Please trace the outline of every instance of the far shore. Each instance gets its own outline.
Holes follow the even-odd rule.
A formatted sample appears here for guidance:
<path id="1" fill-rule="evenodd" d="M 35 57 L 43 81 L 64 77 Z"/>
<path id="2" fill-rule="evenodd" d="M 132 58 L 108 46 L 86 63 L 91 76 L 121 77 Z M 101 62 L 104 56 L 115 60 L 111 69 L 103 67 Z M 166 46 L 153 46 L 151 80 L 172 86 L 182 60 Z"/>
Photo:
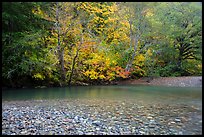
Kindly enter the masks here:
<path id="1" fill-rule="evenodd" d="M 125 84 L 126 86 L 126 84 L 137 85 L 135 84 L 140 85 L 138 84 L 145 85 L 150 85 L 167 86 L 184 87 L 202 87 L 202 76 L 184 76 L 182 77 L 163 77 L 147 78 L 149 77 L 141 78 L 136 80 L 136 79 L 125 80 L 123 81 L 117 82 L 117 85 L 121 85 Z"/>
<path id="2" fill-rule="evenodd" d="M 144 77 L 137 79 L 126 79 L 117 81 L 96 83 L 92 83 L 92 84 L 80 82 L 76 84 L 72 85 L 70 85 L 71 87 L 74 86 L 98 86 L 119 85 L 149 85 L 162 86 L 179 87 L 202 87 L 202 76 L 183 76 L 181 77 Z M 25 87 L 27 86 L 22 86 L 20 87 L 13 88 L 11 87 L 2 87 L 2 90 L 12 89 L 16 89 L 33 88 L 56 88 L 61 86 L 33 86 Z"/>

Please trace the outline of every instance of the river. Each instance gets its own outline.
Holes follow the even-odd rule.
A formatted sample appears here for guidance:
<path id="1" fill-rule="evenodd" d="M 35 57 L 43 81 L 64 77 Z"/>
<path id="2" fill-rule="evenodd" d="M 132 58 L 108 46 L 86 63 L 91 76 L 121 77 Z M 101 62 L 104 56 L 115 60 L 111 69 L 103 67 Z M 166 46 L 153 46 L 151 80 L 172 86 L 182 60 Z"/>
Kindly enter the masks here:
<path id="1" fill-rule="evenodd" d="M 16 127 L 12 130 L 4 127 L 9 125 L 9 115 L 14 115 L 22 111 L 23 108 L 31 108 L 35 111 L 39 110 L 42 106 L 53 107 L 60 112 L 66 108 L 78 112 L 77 116 L 82 117 L 81 120 L 86 118 L 89 119 L 93 116 L 101 121 L 108 118 L 111 113 L 113 119 L 118 114 L 117 121 L 123 121 L 123 115 L 127 116 L 127 114 L 131 116 L 132 121 L 137 121 L 136 117 L 139 116 L 142 120 L 146 116 L 139 125 L 135 123 L 128 123 L 131 129 L 124 130 L 122 124 L 121 129 L 122 131 L 119 130 L 120 128 L 113 130 L 111 128 L 109 132 L 110 122 L 104 122 L 105 127 L 104 131 L 92 132 L 81 127 L 80 129 L 73 128 L 73 132 L 61 132 L 68 134 L 84 134 L 88 133 L 99 134 L 168 134 L 202 134 L 202 88 L 190 87 L 174 87 L 156 86 L 134 85 L 114 85 L 110 86 L 78 86 L 58 88 L 30 89 L 2 90 L 2 109 L 3 107 L 2 115 L 5 111 L 5 117 L 2 117 L 3 121 L 3 128 L 4 134 L 16 134 Z M 148 118 L 153 118 L 149 121 L 160 123 L 155 126 L 154 131 L 148 130 L 152 128 L 147 126 Z M 35 134 L 50 134 L 42 129 L 40 130 L 36 130 Z M 18 134 L 28 133 L 28 131 L 22 131 L 18 129 Z M 100 129 L 92 123 L 91 125 L 94 125 L 95 131 Z M 19 111 L 16 112 L 12 112 L 12 107 Z M 104 117 L 98 117 L 99 113 L 104 114 Z M 76 121 L 76 117 L 70 116 L 71 119 Z M 165 127 L 165 129 L 159 128 L 159 126 Z M 10 110 L 7 116 L 6 114 L 8 110 Z M 52 134 L 57 134 L 54 130 Z M 116 113 L 116 110 L 120 110 L 121 111 Z M 60 130 L 65 130 L 64 128 L 60 128 Z M 196 125 L 194 121 L 198 121 Z M 74 112 L 69 112 L 75 115 Z M 85 115 L 88 113 L 91 116 Z M 175 126 L 171 127 L 173 123 Z M 94 122 L 93 118 L 91 122 Z M 45 110 L 50 111 L 46 108 Z M 79 121 L 80 125 L 81 121 Z"/>

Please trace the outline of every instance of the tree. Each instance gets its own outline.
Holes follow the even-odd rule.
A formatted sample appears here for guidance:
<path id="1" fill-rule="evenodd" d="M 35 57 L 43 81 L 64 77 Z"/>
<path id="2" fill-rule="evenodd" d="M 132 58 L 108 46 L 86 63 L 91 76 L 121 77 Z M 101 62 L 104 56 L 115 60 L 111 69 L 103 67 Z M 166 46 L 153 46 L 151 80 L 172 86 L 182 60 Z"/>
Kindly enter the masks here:
<path id="1" fill-rule="evenodd" d="M 88 2 L 41 2 L 37 3 L 33 2 L 26 3 L 16 2 L 9 3 L 3 2 L 2 19 L 2 75 L 4 85 L 10 85 L 14 87 L 26 85 L 28 83 L 35 83 L 32 85 L 47 85 L 62 86 L 76 84 L 80 84 L 84 82 L 91 83 L 103 83 L 130 77 L 135 78 L 146 76 L 169 76 L 192 75 L 202 75 L 201 51 L 202 47 L 201 38 L 201 3 L 153 3 L 139 2 L 131 3 L 109 2 L 100 2 L 96 3 Z"/>
<path id="2" fill-rule="evenodd" d="M 135 3 L 127 3 L 125 4 L 126 8 L 125 8 L 127 12 L 126 11 L 126 15 L 129 25 L 129 30 L 130 44 L 129 49 L 131 52 L 131 56 L 126 65 L 126 66 L 125 70 L 129 72 L 132 66 L 133 60 L 134 60 L 137 53 L 137 52 L 139 53 L 142 48 L 145 48 L 146 44 L 143 44 L 143 47 L 141 47 L 141 43 L 145 40 L 144 38 L 145 34 L 143 34 L 149 31 L 148 29 L 149 25 L 146 18 L 151 11 L 150 8 L 150 4 L 148 3 L 144 3 L 139 2 Z"/>
<path id="3" fill-rule="evenodd" d="M 57 3 L 50 3 L 50 6 L 48 11 L 42 11 L 37 13 L 42 15 L 41 16 L 41 17 L 47 20 L 54 22 L 54 24 L 52 28 L 52 38 L 54 43 L 53 47 L 57 52 L 58 59 L 59 63 L 60 73 L 60 85 L 62 86 L 66 85 L 67 79 L 67 73 L 70 73 L 69 77 L 68 78 L 68 83 L 72 82 L 71 81 L 73 71 L 76 58 L 79 50 L 77 49 L 76 55 L 73 55 L 73 61 L 70 61 L 71 57 L 65 57 L 65 53 L 69 55 L 71 55 L 74 48 L 74 47 L 78 47 L 77 43 L 80 36 L 80 30 L 78 29 L 81 29 L 79 22 L 79 17 L 78 19 L 79 14 L 77 9 L 78 3 L 67 3 L 59 2 L 61 3 L 55 2 Z M 71 72 L 68 72 L 68 70 L 71 70 Z"/>
<path id="4" fill-rule="evenodd" d="M 2 73 L 3 79 L 8 80 L 5 84 L 10 84 L 14 87 L 21 85 L 23 80 L 29 80 L 32 75 L 35 63 L 40 62 L 36 57 L 43 58 L 46 52 L 46 51 L 42 50 L 38 52 L 35 51 L 42 46 L 42 42 L 40 38 L 41 35 L 45 35 L 47 33 L 42 29 L 45 25 L 49 27 L 49 23 L 44 20 L 33 14 L 32 9 L 39 5 L 36 3 L 27 3 L 15 2 L 9 3 L 5 2 L 3 3 L 2 22 L 3 27 L 2 32 L 3 32 L 2 37 L 2 67 Z M 38 61 L 34 62 L 30 62 L 31 58 L 34 58 Z"/>
<path id="5" fill-rule="evenodd" d="M 188 71 L 187 73 L 182 66 L 183 61 L 184 62 L 188 63 L 184 60 L 201 60 L 201 50 L 202 46 L 201 41 L 202 37 L 201 36 L 202 31 L 201 26 L 201 5 L 198 3 L 165 3 L 160 5 L 160 9 L 158 14 L 163 23 L 166 27 L 162 27 L 163 31 L 163 35 L 167 35 L 169 39 L 169 44 L 171 44 L 173 48 L 177 51 L 177 61 L 176 66 L 173 70 L 181 73 L 181 75 L 188 75 Z"/>

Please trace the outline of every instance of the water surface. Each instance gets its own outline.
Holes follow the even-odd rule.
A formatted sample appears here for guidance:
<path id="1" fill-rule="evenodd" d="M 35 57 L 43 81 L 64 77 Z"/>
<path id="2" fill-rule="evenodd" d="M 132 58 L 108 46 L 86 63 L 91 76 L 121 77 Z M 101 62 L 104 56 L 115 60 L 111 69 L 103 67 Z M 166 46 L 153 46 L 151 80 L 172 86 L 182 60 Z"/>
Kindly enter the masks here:
<path id="1" fill-rule="evenodd" d="M 3 102 L 5 100 L 9 101 L 14 100 L 40 100 L 61 99 L 105 99 L 128 100 L 132 100 L 144 102 L 149 103 L 185 103 L 202 104 L 202 88 L 200 87 L 172 87 L 156 86 L 134 85 L 112 85 L 110 86 L 81 86 L 57 88 L 32 89 L 25 89 L 7 90 L 3 90 L 2 93 L 2 98 Z"/>
<path id="2" fill-rule="evenodd" d="M 2 113 L 4 121 L 2 122 L 4 126 L 4 132 L 10 126 L 7 121 L 9 121 L 11 116 L 15 115 L 19 121 L 23 120 L 18 118 L 19 114 L 28 115 L 32 118 L 37 116 L 43 118 L 48 114 L 52 114 L 55 118 L 54 112 L 58 111 L 62 115 L 58 117 L 63 119 L 65 112 L 70 119 L 75 119 L 76 114 L 86 119 L 97 119 L 100 121 L 108 120 L 104 123 L 107 129 L 111 126 L 115 125 L 123 127 L 135 128 L 141 129 L 147 126 L 146 123 L 150 122 L 148 115 L 154 121 L 160 125 L 156 125 L 158 129 L 154 130 L 155 134 L 173 134 L 173 132 L 168 129 L 174 130 L 176 134 L 192 135 L 193 134 L 202 134 L 202 88 L 188 87 L 172 87 L 156 86 L 134 85 L 113 85 L 109 86 L 86 86 L 68 87 L 58 88 L 36 89 L 3 90 L 2 95 L 2 106 L 3 110 Z M 138 120 L 142 121 L 142 124 L 137 124 Z M 135 134 L 136 133 L 128 129 L 131 134 Z M 180 122 L 175 122 L 176 117 Z M 133 119 L 127 123 L 127 119 Z M 57 117 L 54 121 L 58 123 Z M 79 128 L 84 128 L 84 123 L 82 126 Z M 34 111 L 35 115 L 31 115 Z M 163 133 L 159 131 L 166 131 Z M 69 132 L 64 134 L 70 134 Z M 116 123 L 119 121 L 120 124 Z"/>

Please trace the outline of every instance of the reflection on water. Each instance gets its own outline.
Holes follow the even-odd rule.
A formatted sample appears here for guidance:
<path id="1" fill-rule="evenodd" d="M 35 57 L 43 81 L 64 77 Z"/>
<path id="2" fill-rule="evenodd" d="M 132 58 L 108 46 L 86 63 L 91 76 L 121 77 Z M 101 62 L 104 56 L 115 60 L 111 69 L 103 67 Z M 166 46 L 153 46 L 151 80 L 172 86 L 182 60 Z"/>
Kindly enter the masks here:
<path id="1" fill-rule="evenodd" d="M 6 90 L 2 91 L 2 100 L 32 100 L 55 99 L 75 99 L 73 98 L 82 99 L 105 99 L 130 100 L 130 99 L 139 101 L 152 103 L 156 102 L 160 102 L 164 103 L 166 102 L 177 103 L 182 102 L 180 103 L 191 102 L 196 103 L 198 100 L 199 104 L 202 100 L 202 88 L 197 87 L 199 88 L 192 87 L 194 88 L 174 87 L 161 87 L 157 86 L 129 85 L 121 86 L 115 85 L 113 86 L 86 86 L 70 87 L 58 88 L 36 89 L 24 89 L 10 90 Z"/>

